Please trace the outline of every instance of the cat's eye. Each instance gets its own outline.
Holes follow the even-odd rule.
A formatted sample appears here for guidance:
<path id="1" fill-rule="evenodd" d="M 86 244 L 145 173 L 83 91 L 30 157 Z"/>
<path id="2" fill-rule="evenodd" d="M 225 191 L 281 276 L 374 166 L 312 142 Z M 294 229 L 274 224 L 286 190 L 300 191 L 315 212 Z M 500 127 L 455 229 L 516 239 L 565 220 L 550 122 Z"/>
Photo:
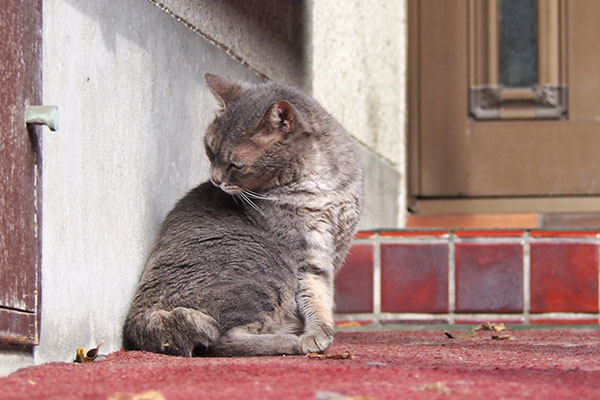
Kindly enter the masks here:
<path id="1" fill-rule="evenodd" d="M 228 170 L 241 170 L 243 167 L 243 165 L 238 163 L 230 163 L 228 166 Z"/>

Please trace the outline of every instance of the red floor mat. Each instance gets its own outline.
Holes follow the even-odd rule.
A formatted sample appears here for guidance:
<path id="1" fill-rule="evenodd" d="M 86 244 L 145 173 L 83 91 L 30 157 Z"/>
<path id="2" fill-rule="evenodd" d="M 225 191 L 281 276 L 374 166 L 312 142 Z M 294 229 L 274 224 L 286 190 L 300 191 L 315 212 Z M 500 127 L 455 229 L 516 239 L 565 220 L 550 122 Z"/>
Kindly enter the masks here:
<path id="1" fill-rule="evenodd" d="M 519 330 L 510 332 L 477 332 L 473 337 L 449 339 L 440 331 L 341 332 L 337 334 L 334 346 L 328 351 L 328 355 L 340 355 L 342 359 L 322 359 L 303 356 L 251 358 L 180 358 L 141 352 L 116 352 L 99 361 L 84 364 L 64 363 L 50 363 L 20 370 L 0 380 L 0 399 L 107 399 L 127 399 L 144 394 L 144 399 L 301 399 L 360 398 L 387 399 L 433 398 L 518 398 L 539 399 L 576 398 L 583 399 L 600 398 L 600 330 Z M 344 352 L 348 352 L 353 358 L 343 359 Z M 500 340 L 491 338 L 501 334 Z"/>

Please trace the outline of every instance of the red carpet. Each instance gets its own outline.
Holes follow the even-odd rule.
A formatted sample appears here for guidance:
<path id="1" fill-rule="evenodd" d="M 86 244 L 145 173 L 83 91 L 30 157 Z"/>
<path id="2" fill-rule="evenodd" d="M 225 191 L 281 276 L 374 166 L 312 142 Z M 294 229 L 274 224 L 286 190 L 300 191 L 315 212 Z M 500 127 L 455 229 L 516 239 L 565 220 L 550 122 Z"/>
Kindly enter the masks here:
<path id="1" fill-rule="evenodd" d="M 140 352 L 115 352 L 101 360 L 86 364 L 50 363 L 20 370 L 0 380 L 0 399 L 132 399 L 316 399 L 347 398 L 362 399 L 459 398 L 600 399 L 600 330 L 518 330 L 499 333 L 512 338 L 491 339 L 495 332 L 478 332 L 471 338 L 449 339 L 440 331 L 341 332 L 336 335 L 336 342 L 327 354 L 341 356 L 347 351 L 353 359 L 317 359 L 304 356 L 224 359 L 220 358 L 203 358 L 187 359 Z"/>

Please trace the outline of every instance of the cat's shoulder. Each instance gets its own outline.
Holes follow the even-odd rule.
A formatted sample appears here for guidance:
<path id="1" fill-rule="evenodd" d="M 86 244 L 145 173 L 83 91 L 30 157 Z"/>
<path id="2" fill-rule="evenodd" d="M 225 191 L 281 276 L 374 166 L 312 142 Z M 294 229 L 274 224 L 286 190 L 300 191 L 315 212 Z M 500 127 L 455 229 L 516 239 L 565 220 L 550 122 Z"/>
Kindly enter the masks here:
<path id="1" fill-rule="evenodd" d="M 228 195 L 218 188 L 214 186 L 211 182 L 207 181 L 190 190 L 185 196 L 178 201 L 173 211 L 194 210 L 215 211 L 219 210 L 228 211 L 235 210 L 239 208 L 238 204 L 233 200 L 232 196 Z"/>

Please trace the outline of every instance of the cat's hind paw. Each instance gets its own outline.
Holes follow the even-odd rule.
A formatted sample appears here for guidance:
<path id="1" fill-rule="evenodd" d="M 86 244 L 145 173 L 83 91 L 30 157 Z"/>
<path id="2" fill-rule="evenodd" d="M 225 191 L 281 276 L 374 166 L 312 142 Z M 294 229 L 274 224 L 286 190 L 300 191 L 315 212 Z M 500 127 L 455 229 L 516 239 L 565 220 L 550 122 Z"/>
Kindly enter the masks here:
<path id="1" fill-rule="evenodd" d="M 184 307 L 177 307 L 170 311 L 162 310 L 155 310 L 152 321 L 154 324 L 152 331 L 155 336 L 147 342 L 154 344 L 149 350 L 166 354 L 189 357 L 195 355 L 201 355 L 213 343 L 218 339 L 220 335 L 217 323 L 211 316 L 196 310 Z"/>

